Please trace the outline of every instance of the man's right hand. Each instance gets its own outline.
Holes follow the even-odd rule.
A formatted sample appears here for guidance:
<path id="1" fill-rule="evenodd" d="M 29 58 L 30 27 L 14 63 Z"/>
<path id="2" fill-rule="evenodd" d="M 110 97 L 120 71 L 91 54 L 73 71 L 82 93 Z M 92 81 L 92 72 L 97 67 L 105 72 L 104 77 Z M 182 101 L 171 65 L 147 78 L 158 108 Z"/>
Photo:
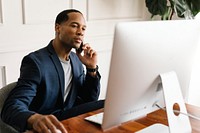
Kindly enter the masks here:
<path id="1" fill-rule="evenodd" d="M 51 131 L 51 133 L 56 133 L 57 133 L 57 129 L 61 131 L 63 133 L 67 133 L 67 131 L 64 127 L 62 123 L 53 115 L 47 115 L 35 114 L 31 116 L 28 120 L 28 127 L 33 129 L 35 131 L 39 133 L 50 133 L 49 131 Z"/>

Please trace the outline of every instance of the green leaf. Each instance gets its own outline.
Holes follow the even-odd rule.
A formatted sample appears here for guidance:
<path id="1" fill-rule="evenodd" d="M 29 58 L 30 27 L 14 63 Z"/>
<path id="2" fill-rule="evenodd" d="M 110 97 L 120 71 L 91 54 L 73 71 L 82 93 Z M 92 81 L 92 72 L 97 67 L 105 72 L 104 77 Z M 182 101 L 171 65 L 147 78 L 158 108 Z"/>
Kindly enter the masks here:
<path id="1" fill-rule="evenodd" d="M 191 11 L 194 16 L 198 13 L 200 12 L 200 0 L 186 0 L 186 2 L 188 5 Z"/>
<path id="2" fill-rule="evenodd" d="M 161 17 L 161 19 L 166 20 L 171 19 L 171 17 L 174 13 L 174 12 L 176 13 L 178 17 L 183 18 L 193 18 L 196 14 L 200 12 L 200 0 L 145 0 L 146 4 L 146 6 L 148 9 L 148 11 L 152 14 L 152 18 L 155 15 L 160 15 Z"/>
<path id="3" fill-rule="evenodd" d="M 158 15 L 163 16 L 167 11 L 167 0 L 145 0 L 146 4 L 146 6 L 148 9 L 148 11 L 153 15 L 151 16 Z"/>

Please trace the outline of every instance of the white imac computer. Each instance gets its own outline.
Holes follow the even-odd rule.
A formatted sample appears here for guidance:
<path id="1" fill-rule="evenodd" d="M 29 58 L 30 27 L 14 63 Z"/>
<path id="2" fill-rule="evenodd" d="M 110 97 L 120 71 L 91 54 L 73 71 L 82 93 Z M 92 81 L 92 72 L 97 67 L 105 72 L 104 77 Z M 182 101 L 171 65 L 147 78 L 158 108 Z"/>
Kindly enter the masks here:
<path id="1" fill-rule="evenodd" d="M 176 103 L 178 103 L 181 111 L 187 113 L 185 106 L 185 101 L 187 98 L 193 64 L 194 56 L 200 42 L 200 22 L 192 20 L 172 20 L 170 21 L 146 21 L 122 22 L 116 25 L 115 30 L 113 46 L 107 90 L 104 109 L 102 128 L 107 129 L 127 121 L 137 119 L 146 115 L 151 112 L 159 109 L 156 104 L 164 107 L 168 106 L 167 113 L 170 130 L 170 132 L 182 132 L 181 130 L 177 130 L 177 126 L 180 129 L 179 125 L 184 124 L 181 128 L 185 131 L 191 131 L 191 129 L 188 117 L 179 115 L 178 118 L 174 117 L 172 106 Z M 169 122 L 173 120 L 173 123 Z"/>

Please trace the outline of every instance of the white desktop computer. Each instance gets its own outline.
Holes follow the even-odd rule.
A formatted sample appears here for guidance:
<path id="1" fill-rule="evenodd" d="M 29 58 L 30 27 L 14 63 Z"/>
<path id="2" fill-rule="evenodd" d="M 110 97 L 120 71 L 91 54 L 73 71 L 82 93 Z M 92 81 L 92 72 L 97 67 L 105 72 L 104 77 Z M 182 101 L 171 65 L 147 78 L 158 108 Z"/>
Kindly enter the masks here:
<path id="1" fill-rule="evenodd" d="M 115 30 L 113 46 L 107 90 L 104 109 L 104 113 L 102 114 L 102 128 L 105 130 L 127 121 L 137 119 L 144 116 L 149 113 L 158 109 L 157 105 L 164 107 L 166 107 L 167 111 L 169 126 L 169 132 L 190 132 L 191 128 L 188 116 L 181 115 L 175 116 L 173 112 L 173 106 L 176 102 L 179 105 L 182 112 L 187 113 L 184 102 L 187 97 L 194 57 L 199 44 L 200 34 L 200 22 L 193 20 L 172 20 L 170 21 L 146 21 L 122 22 L 116 25 Z M 92 118 L 86 118 L 89 120 Z M 161 127 L 159 124 L 157 127 Z M 153 130 L 150 129 L 146 131 Z M 164 126 L 165 130 L 166 126 Z"/>

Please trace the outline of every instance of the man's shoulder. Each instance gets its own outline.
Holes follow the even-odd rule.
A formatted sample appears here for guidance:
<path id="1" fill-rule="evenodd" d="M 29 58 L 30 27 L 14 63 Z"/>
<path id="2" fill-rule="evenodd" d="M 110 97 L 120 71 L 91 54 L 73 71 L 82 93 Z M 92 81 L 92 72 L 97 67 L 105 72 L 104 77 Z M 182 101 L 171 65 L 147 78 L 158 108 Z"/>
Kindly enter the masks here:
<path id="1" fill-rule="evenodd" d="M 34 57 L 41 57 L 39 58 L 44 57 L 46 56 L 44 55 L 48 55 L 48 52 L 47 47 L 45 47 L 40 49 L 39 49 L 32 52 L 31 52 L 27 55 L 25 56 Z"/>
<path id="2" fill-rule="evenodd" d="M 43 48 L 33 51 L 24 56 L 23 61 L 25 61 L 32 62 L 30 61 L 36 62 L 40 64 L 47 63 L 49 60 L 49 53 L 47 47 L 43 47 Z"/>
<path id="3" fill-rule="evenodd" d="M 44 55 L 42 56 L 46 55 L 50 55 L 48 54 L 52 53 L 53 50 L 52 43 L 51 41 L 48 45 L 34 51 L 30 52 L 27 56 L 39 56 Z"/>

